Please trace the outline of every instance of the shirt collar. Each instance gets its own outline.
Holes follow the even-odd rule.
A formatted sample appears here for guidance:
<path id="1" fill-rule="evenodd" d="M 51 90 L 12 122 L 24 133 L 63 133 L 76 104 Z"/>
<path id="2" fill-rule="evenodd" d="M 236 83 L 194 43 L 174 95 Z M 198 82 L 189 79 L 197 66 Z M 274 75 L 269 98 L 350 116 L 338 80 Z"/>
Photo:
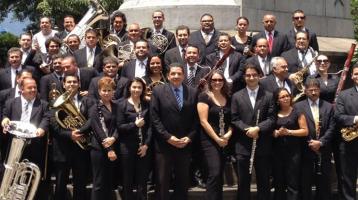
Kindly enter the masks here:
<path id="1" fill-rule="evenodd" d="M 35 99 L 35 98 L 29 101 L 24 98 L 22 94 L 21 97 L 21 101 L 23 106 L 25 102 L 28 102 L 30 106 L 31 105 L 32 105 Z"/>
<path id="2" fill-rule="evenodd" d="M 257 94 L 259 89 L 259 85 L 256 89 L 252 90 L 248 87 L 246 87 L 247 90 L 250 95 L 251 92 L 255 92 L 255 94 Z"/>
<path id="3" fill-rule="evenodd" d="M 307 98 L 310 106 L 311 108 L 312 106 L 313 101 L 311 99 Z M 315 101 L 317 106 L 319 105 L 319 98 Z"/>
<path id="4" fill-rule="evenodd" d="M 22 66 L 20 65 L 17 69 L 15 69 L 11 67 L 11 71 L 14 73 L 16 73 L 16 70 L 19 72 L 22 70 Z"/>
<path id="5" fill-rule="evenodd" d="M 182 84 L 176 89 L 179 89 L 179 92 L 182 92 L 183 90 L 183 85 Z M 173 91 L 175 91 L 176 87 L 174 87 L 171 83 L 170 86 Z"/>
<path id="6" fill-rule="evenodd" d="M 163 26 L 160 30 L 159 28 L 159 33 L 162 34 L 164 29 L 164 28 Z M 153 28 L 153 33 L 156 34 L 157 34 L 157 29 Z"/>
<path id="7" fill-rule="evenodd" d="M 268 36 L 269 34 L 270 33 L 266 30 L 263 31 L 265 31 L 265 35 Z M 275 30 L 273 30 L 271 31 L 272 35 L 273 36 L 274 36 Z"/>
<path id="8" fill-rule="evenodd" d="M 201 34 L 204 35 L 210 35 L 210 36 L 214 34 L 215 29 L 212 30 L 212 31 L 208 33 L 208 34 L 201 30 Z"/>

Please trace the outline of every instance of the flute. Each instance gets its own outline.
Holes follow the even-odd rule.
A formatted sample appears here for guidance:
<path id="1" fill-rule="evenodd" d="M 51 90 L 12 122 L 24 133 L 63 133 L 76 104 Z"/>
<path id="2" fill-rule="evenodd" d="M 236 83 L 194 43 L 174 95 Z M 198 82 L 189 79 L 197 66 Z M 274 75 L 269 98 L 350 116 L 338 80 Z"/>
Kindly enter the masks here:
<path id="1" fill-rule="evenodd" d="M 251 152 L 250 160 L 249 169 L 249 174 L 252 174 L 253 165 L 254 161 L 255 153 L 257 145 L 257 139 L 253 139 L 252 147 Z M 259 123 L 260 111 L 261 110 L 258 110 L 257 113 L 256 120 L 256 125 L 255 123 L 256 127 Z"/>

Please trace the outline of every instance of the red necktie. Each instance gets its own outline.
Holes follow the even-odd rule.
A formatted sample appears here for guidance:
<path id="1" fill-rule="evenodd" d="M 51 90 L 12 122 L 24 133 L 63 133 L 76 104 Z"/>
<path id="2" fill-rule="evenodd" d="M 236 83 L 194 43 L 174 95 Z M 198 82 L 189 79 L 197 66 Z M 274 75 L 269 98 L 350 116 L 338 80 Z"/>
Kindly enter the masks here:
<path id="1" fill-rule="evenodd" d="M 273 36 L 271 32 L 268 33 L 268 38 L 269 48 L 270 54 L 272 52 L 273 40 Z"/>

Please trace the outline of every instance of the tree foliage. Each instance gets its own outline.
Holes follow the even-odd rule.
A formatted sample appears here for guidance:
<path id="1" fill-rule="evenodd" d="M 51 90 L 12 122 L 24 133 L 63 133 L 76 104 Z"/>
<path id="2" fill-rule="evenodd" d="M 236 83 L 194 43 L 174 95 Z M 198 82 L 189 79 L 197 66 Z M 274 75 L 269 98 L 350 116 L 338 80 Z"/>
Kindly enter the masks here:
<path id="1" fill-rule="evenodd" d="M 7 52 L 11 47 L 15 47 L 18 46 L 18 38 L 14 35 L 10 33 L 2 33 L 4 34 L 0 34 L 0 67 L 3 67 L 5 64 L 7 56 Z"/>
<path id="2" fill-rule="evenodd" d="M 351 0 L 351 15 L 353 20 L 353 24 L 354 36 L 355 40 L 358 41 L 358 0 Z M 355 63 L 358 61 L 358 55 L 357 48 L 352 62 Z"/>
<path id="3" fill-rule="evenodd" d="M 3 12 L 0 12 L 0 21 L 7 17 L 7 14 L 11 12 L 14 14 L 14 18 L 21 21 L 27 18 L 32 22 L 26 29 L 31 30 L 37 32 L 39 28 L 38 24 L 40 16 L 48 16 L 53 19 L 55 24 L 61 27 L 63 18 L 66 15 L 73 15 L 78 22 L 86 12 L 88 10 L 89 0 L 0 0 L 0 10 Z M 122 0 L 98 0 L 108 13 L 112 13 L 113 11 L 118 9 L 122 2 Z"/>

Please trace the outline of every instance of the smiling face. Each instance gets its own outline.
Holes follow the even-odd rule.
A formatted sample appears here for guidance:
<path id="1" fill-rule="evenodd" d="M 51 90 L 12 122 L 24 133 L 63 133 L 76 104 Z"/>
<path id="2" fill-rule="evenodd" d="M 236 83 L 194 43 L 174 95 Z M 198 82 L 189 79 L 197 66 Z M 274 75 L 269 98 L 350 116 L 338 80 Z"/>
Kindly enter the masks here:
<path id="1" fill-rule="evenodd" d="M 222 87 L 223 89 L 224 83 L 224 78 L 221 74 L 217 73 L 214 73 L 211 78 L 210 82 L 210 86 L 211 90 L 216 91 L 221 91 Z"/>
<path id="2" fill-rule="evenodd" d="M 10 53 L 9 53 L 8 57 L 8 61 L 10 65 L 13 69 L 16 69 L 20 67 L 22 58 L 22 54 L 21 51 L 14 51 Z"/>
<path id="3" fill-rule="evenodd" d="M 323 55 L 321 55 L 317 57 L 315 61 L 316 69 L 317 67 L 318 72 L 322 74 L 327 73 L 330 66 L 330 62 L 327 56 Z"/>
<path id="4" fill-rule="evenodd" d="M 75 26 L 75 22 L 73 17 L 65 17 L 64 20 L 64 27 L 67 32 L 71 32 L 74 28 Z"/>
<path id="5" fill-rule="evenodd" d="M 160 58 L 155 56 L 156 57 L 152 57 L 149 64 L 151 73 L 154 74 L 160 74 L 162 71 L 162 67 L 161 60 Z"/>
<path id="6" fill-rule="evenodd" d="M 357 87 L 358 85 L 358 67 L 354 67 L 352 71 L 352 79 Z"/>
<path id="7" fill-rule="evenodd" d="M 278 94 L 278 103 L 281 109 L 284 107 L 286 107 L 291 106 L 292 98 L 288 91 L 284 89 L 282 89 Z"/>
<path id="8" fill-rule="evenodd" d="M 36 97 L 37 93 L 37 88 L 36 81 L 30 78 L 27 78 L 23 80 L 22 87 L 19 89 L 21 89 L 21 93 L 24 98 L 29 101 L 34 99 Z"/>
<path id="9" fill-rule="evenodd" d="M 51 21 L 48 17 L 44 17 L 40 19 L 40 28 L 43 33 L 44 34 L 46 35 L 50 33 L 51 31 Z"/>
<path id="10" fill-rule="evenodd" d="M 304 50 L 306 50 L 308 47 L 309 43 L 308 38 L 306 33 L 302 32 L 298 32 L 296 35 L 296 45 L 295 45 L 297 49 Z"/>
<path id="11" fill-rule="evenodd" d="M 134 81 L 131 83 L 130 90 L 130 94 L 132 98 L 140 98 L 142 94 L 144 89 L 142 83 L 138 81 Z"/>
<path id="12" fill-rule="evenodd" d="M 111 99 L 112 101 L 112 99 L 114 95 L 114 91 L 112 87 L 108 86 L 103 86 L 105 87 L 100 88 L 98 91 L 100 97 L 103 102 L 109 102 Z"/>
<path id="13" fill-rule="evenodd" d="M 153 24 L 156 29 L 161 29 L 163 26 L 164 18 L 164 14 L 162 12 L 156 11 L 158 12 L 154 12 L 152 15 L 152 18 Z"/>
<path id="14" fill-rule="evenodd" d="M 201 23 L 201 30 L 206 33 L 210 33 L 214 28 L 214 20 L 211 16 L 207 15 L 206 15 L 202 17 L 201 20 L 200 25 Z"/>
<path id="15" fill-rule="evenodd" d="M 170 67 L 170 69 L 168 75 L 168 79 L 171 84 L 175 87 L 179 87 L 182 83 L 184 79 L 184 75 L 183 68 L 179 67 Z"/>
<path id="16" fill-rule="evenodd" d="M 193 65 L 199 61 L 199 52 L 198 48 L 190 46 L 188 47 L 187 48 L 185 52 L 185 59 L 188 64 L 192 66 Z"/>
<path id="17" fill-rule="evenodd" d="M 259 74 L 257 70 L 257 69 L 252 68 L 248 68 L 247 70 L 246 68 L 245 75 L 245 80 L 247 87 L 249 87 L 251 89 L 256 89 L 257 85 L 258 87 L 259 79 Z"/>
<path id="18" fill-rule="evenodd" d="M 230 39 L 228 35 L 223 35 L 219 36 L 218 42 L 218 46 L 220 49 L 220 50 L 224 51 L 229 49 L 231 44 L 231 43 Z"/>

